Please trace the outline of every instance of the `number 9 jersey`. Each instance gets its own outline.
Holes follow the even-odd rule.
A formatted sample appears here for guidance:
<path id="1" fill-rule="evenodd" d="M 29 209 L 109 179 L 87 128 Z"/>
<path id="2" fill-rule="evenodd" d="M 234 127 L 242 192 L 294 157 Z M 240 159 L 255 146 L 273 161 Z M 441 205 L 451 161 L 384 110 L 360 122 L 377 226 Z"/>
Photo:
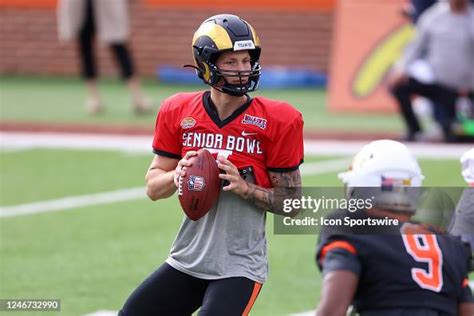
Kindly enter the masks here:
<path id="1" fill-rule="evenodd" d="M 353 230 L 326 227 L 321 231 L 320 240 L 317 252 L 317 263 L 323 274 L 337 270 L 348 270 L 358 275 L 359 279 L 358 285 L 353 302 L 355 309 L 359 312 L 389 309 L 395 309 L 436 310 L 441 314 L 456 315 L 458 304 L 473 301 L 467 278 L 470 255 L 470 249 L 459 238 L 449 235 L 436 235 L 417 224 L 400 222 L 402 224 L 388 228 L 377 234 L 367 234 L 367 229 L 361 233 Z M 361 210 L 349 216 L 369 218 L 365 212 Z"/>

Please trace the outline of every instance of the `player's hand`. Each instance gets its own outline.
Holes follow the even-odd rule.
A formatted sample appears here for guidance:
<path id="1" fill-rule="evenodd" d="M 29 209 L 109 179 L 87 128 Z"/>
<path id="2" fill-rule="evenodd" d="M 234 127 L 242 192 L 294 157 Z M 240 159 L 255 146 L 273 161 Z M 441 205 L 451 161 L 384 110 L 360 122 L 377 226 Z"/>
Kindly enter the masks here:
<path id="1" fill-rule="evenodd" d="M 192 162 L 189 159 L 192 157 L 197 155 L 197 151 L 188 151 L 185 155 L 178 163 L 177 167 L 175 168 L 174 181 L 175 186 L 178 187 L 179 185 L 179 177 L 184 177 L 185 175 L 186 167 L 188 167 L 192 166 Z"/>
<path id="2" fill-rule="evenodd" d="M 408 79 L 408 77 L 406 73 L 402 71 L 395 71 L 394 73 L 390 74 L 388 79 L 387 83 L 390 88 L 393 88 L 400 85 L 400 84 L 405 83 Z"/>
<path id="3" fill-rule="evenodd" d="M 238 195 L 243 197 L 247 193 L 249 189 L 247 182 L 241 178 L 239 171 L 236 166 L 227 159 L 222 156 L 218 156 L 217 159 L 218 164 L 218 168 L 225 172 L 225 173 L 218 174 L 220 178 L 229 182 L 229 184 L 223 187 L 223 191 L 229 191 L 233 192 Z"/>

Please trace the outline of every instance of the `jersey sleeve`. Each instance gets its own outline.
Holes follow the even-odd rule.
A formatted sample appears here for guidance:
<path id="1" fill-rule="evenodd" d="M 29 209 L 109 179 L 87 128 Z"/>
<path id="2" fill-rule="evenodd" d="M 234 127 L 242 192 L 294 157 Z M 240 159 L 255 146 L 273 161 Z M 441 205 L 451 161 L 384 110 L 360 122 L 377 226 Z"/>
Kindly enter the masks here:
<path id="1" fill-rule="evenodd" d="M 156 119 L 154 136 L 153 143 L 153 151 L 155 154 L 171 158 L 180 159 L 181 155 L 180 129 L 178 124 L 176 123 L 177 119 L 177 114 L 169 108 L 169 101 L 165 100 L 161 107 Z"/>
<path id="2" fill-rule="evenodd" d="M 474 298 L 471 289 L 469 285 L 469 281 L 467 277 L 463 280 L 462 288 L 459 296 L 458 297 L 458 303 L 474 303 Z"/>
<path id="3" fill-rule="evenodd" d="M 319 250 L 317 256 L 318 265 L 323 274 L 333 271 L 339 270 L 343 270 L 350 271 L 358 275 L 360 274 L 362 267 L 359 259 L 358 258 L 356 248 L 349 242 L 345 240 L 334 240 L 322 246 Z"/>
<path id="4" fill-rule="evenodd" d="M 285 172 L 297 170 L 299 166 L 303 161 L 304 156 L 303 137 L 303 121 L 301 113 L 298 112 L 297 116 L 288 124 L 280 124 L 273 136 L 272 143 L 267 147 L 269 147 L 266 164 L 267 170 L 274 172 Z"/>

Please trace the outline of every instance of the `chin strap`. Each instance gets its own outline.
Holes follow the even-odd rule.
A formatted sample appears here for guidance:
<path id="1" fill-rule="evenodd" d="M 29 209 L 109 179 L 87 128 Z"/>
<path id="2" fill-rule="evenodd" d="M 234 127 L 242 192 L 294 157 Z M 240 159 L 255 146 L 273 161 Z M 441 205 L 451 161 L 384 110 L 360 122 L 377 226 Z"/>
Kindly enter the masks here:
<path id="1" fill-rule="evenodd" d="M 207 83 L 205 84 L 208 84 L 220 92 L 228 94 L 232 96 L 241 96 L 245 95 L 248 91 L 241 91 L 243 92 L 235 91 L 238 89 L 232 90 L 226 89 L 226 87 L 234 88 L 239 87 L 241 86 L 239 85 L 234 85 L 227 83 L 227 82 L 224 77 L 225 83 L 222 87 L 220 87 Z M 183 64 L 183 68 L 191 68 L 195 69 L 198 73 L 202 75 L 202 70 L 198 67 L 194 65 L 188 64 L 184 65 Z"/>
<path id="2" fill-rule="evenodd" d="M 185 64 L 187 65 L 183 65 L 183 68 L 193 68 L 199 71 L 201 71 L 197 66 L 189 64 Z"/>
<path id="3" fill-rule="evenodd" d="M 200 68 L 194 65 L 188 64 L 184 65 L 183 64 L 183 68 L 191 68 L 195 69 L 198 73 L 202 75 L 202 72 Z"/>

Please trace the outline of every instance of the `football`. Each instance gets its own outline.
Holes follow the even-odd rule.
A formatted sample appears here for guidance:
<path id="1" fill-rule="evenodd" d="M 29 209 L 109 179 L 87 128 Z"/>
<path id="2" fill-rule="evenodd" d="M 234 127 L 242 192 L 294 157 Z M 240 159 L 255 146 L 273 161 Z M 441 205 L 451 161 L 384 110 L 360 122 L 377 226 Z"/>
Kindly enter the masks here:
<path id="1" fill-rule="evenodd" d="M 207 213 L 218 200 L 221 187 L 221 179 L 218 177 L 220 172 L 215 159 L 209 151 L 205 149 L 200 149 L 197 155 L 190 158 L 192 162 L 192 166 L 186 168 L 186 172 L 184 177 L 180 177 L 178 183 L 178 195 L 181 206 L 186 215 L 192 220 L 197 221 Z"/>

